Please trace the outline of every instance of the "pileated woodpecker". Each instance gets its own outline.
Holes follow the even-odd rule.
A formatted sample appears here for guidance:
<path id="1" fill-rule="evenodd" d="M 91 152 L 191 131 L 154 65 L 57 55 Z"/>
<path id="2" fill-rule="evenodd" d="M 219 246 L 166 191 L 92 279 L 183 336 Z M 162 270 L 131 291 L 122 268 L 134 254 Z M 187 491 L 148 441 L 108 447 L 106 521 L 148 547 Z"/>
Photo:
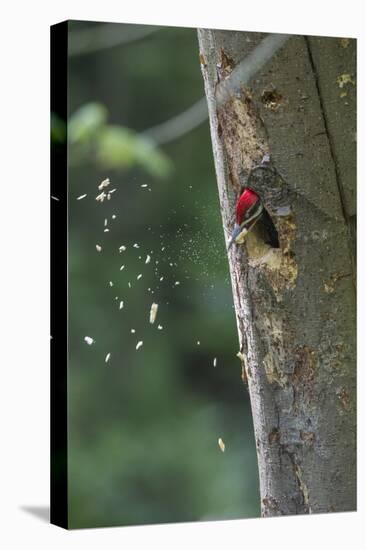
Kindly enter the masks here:
<path id="1" fill-rule="evenodd" d="M 235 223 L 228 247 L 228 251 L 241 233 L 244 237 L 254 226 L 259 219 L 263 224 L 268 237 L 267 243 L 275 248 L 279 248 L 278 235 L 273 223 L 268 213 L 264 207 L 259 196 L 250 187 L 244 187 L 237 201 L 235 215 Z"/>

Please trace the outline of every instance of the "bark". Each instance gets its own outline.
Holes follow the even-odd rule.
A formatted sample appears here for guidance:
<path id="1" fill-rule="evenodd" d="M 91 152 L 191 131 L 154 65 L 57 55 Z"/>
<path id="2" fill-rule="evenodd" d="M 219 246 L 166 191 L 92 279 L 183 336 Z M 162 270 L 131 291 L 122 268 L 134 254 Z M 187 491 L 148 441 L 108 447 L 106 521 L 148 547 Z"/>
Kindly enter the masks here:
<path id="1" fill-rule="evenodd" d="M 264 240 L 259 227 L 251 232 L 243 245 L 233 246 L 228 256 L 229 260 L 240 347 L 243 360 L 243 378 L 247 379 L 251 400 L 259 470 L 262 516 L 356 510 L 356 363 L 354 258 L 355 250 L 355 40 L 292 36 L 256 74 L 247 87 L 243 86 L 224 103 L 216 101 L 219 82 L 228 82 L 236 67 L 264 37 L 258 33 L 199 30 L 200 59 L 208 104 L 214 157 L 226 241 L 232 228 L 235 200 L 251 169 L 260 162 L 265 154 L 270 154 L 272 170 L 258 172 L 253 184 L 270 214 L 278 232 L 280 248 L 271 248 Z"/>

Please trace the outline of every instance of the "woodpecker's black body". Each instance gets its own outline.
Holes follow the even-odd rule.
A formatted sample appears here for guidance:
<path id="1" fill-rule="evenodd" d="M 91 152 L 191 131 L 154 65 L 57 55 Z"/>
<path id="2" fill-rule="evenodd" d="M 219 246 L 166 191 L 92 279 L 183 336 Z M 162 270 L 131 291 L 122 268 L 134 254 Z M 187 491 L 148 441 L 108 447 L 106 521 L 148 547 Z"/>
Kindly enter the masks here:
<path id="1" fill-rule="evenodd" d="M 278 233 L 274 225 L 270 216 L 265 208 L 263 208 L 262 216 L 261 217 L 259 223 L 262 223 L 266 234 L 266 244 L 268 244 L 273 248 L 279 248 L 279 244 Z"/>

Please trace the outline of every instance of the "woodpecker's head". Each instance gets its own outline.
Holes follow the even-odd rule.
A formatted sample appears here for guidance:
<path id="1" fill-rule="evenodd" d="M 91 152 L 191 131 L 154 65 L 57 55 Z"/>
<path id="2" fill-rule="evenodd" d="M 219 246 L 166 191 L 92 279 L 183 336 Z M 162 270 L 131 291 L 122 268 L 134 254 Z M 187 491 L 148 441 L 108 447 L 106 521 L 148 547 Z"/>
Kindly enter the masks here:
<path id="1" fill-rule="evenodd" d="M 250 209 L 256 202 L 260 200 L 258 196 L 252 189 L 248 188 L 244 188 L 236 203 L 236 224 L 240 226 L 245 220 L 246 215 Z"/>
<path id="2" fill-rule="evenodd" d="M 251 188 L 244 188 L 241 193 L 236 203 L 235 218 L 235 223 L 229 244 L 228 249 L 229 250 L 241 232 L 246 228 L 248 231 L 262 213 L 262 205 L 259 197 Z"/>

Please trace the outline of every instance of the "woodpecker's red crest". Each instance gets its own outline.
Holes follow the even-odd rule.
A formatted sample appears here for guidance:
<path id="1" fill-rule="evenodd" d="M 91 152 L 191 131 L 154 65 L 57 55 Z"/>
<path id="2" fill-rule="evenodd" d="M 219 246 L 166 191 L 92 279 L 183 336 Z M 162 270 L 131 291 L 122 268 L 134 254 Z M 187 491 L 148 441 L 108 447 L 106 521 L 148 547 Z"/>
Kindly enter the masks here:
<path id="1" fill-rule="evenodd" d="M 249 188 L 245 188 L 237 201 L 236 206 L 236 224 L 241 225 L 245 219 L 247 213 L 251 206 L 255 204 L 259 199 L 258 195 L 254 191 Z"/>

